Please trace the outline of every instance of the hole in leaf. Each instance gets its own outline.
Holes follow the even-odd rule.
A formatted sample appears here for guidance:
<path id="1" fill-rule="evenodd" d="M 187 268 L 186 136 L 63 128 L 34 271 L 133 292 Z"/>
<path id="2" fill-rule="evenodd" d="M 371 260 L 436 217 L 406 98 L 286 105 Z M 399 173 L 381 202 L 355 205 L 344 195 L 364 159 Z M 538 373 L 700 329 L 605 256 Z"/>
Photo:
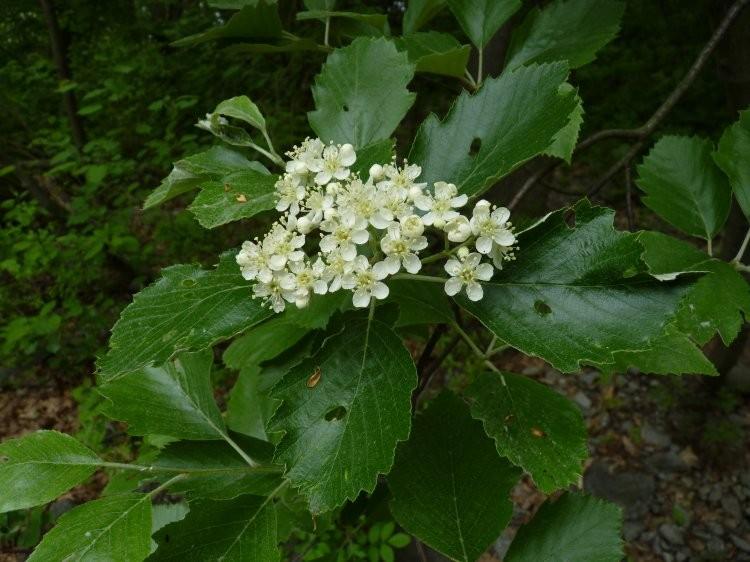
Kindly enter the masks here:
<path id="1" fill-rule="evenodd" d="M 481 147 L 482 141 L 479 137 L 475 137 L 472 141 L 471 146 L 470 144 L 469 155 L 471 156 L 475 156 L 479 151 Z"/>
<path id="2" fill-rule="evenodd" d="M 328 421 L 340 420 L 344 418 L 347 412 L 343 406 L 337 406 L 328 411 L 325 415 L 325 420 Z"/>
<path id="3" fill-rule="evenodd" d="M 552 312 L 552 310 L 548 304 L 541 300 L 536 300 L 534 304 L 534 308 L 537 313 L 542 316 L 546 316 Z"/>
<path id="4" fill-rule="evenodd" d="M 342 108 L 344 112 L 348 112 L 349 110 L 349 106 L 347 104 L 343 104 L 343 106 Z"/>
<path id="5" fill-rule="evenodd" d="M 565 221 L 569 228 L 573 229 L 576 225 L 576 214 L 574 210 L 569 210 L 568 212 L 564 214 L 563 219 Z"/>

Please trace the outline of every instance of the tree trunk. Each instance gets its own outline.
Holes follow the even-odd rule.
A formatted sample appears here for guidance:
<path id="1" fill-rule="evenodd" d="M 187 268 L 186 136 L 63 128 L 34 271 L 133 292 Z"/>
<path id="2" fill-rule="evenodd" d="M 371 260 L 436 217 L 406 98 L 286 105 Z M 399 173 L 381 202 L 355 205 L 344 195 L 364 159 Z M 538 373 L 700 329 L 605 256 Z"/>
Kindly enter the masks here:
<path id="1" fill-rule="evenodd" d="M 49 33 L 53 58 L 60 80 L 72 80 L 67 57 L 67 45 L 62 36 L 52 0 L 39 0 Z M 64 104 L 71 130 L 73 141 L 79 152 L 85 144 L 85 134 L 82 121 L 78 113 L 77 101 L 74 92 L 70 90 L 63 94 Z"/>

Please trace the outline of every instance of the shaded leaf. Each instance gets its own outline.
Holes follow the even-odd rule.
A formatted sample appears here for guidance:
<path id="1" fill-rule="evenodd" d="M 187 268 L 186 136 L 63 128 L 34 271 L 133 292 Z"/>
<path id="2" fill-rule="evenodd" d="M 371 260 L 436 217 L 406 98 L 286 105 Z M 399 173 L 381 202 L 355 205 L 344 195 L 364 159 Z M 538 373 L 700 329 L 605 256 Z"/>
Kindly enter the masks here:
<path id="1" fill-rule="evenodd" d="M 437 15 L 446 5 L 446 0 L 408 0 L 403 20 L 403 34 L 405 35 L 416 32 Z"/>
<path id="2" fill-rule="evenodd" d="M 64 514 L 57 520 L 56 524 L 44 537 L 29 559 L 30 562 L 49 562 L 74 560 L 92 562 L 104 560 L 115 562 L 127 562 L 144 560 L 150 552 L 151 518 L 151 503 L 149 494 L 137 494 L 133 493 L 106 497 L 91 501 L 81 505 Z"/>
<path id="3" fill-rule="evenodd" d="M 38 431 L 19 438 L 8 440 L 0 444 L 0 507 L 0 513 L 31 507 L 49 502 L 90 476 L 101 462 L 96 454 L 69 435 L 53 431 Z"/>
<path id="4" fill-rule="evenodd" d="M 334 50 L 328 57 L 312 88 L 316 109 L 308 114 L 311 127 L 324 142 L 350 143 L 357 147 L 363 147 L 374 142 L 388 138 L 414 102 L 415 96 L 406 87 L 413 77 L 414 69 L 404 53 L 399 53 L 392 42 L 382 39 L 357 38 L 347 47 Z"/>
<path id="5" fill-rule="evenodd" d="M 471 49 L 470 45 L 461 45 L 452 35 L 432 31 L 415 33 L 394 39 L 398 49 L 406 52 L 410 61 L 415 64 L 416 71 L 463 78 Z"/>
<path id="6" fill-rule="evenodd" d="M 224 177 L 221 181 L 209 181 L 202 184 L 200 192 L 189 207 L 191 211 L 202 226 L 210 229 L 237 220 L 251 217 L 263 211 L 273 209 L 276 202 L 276 194 L 274 186 L 279 177 L 262 173 L 252 170 L 241 172 L 236 172 Z"/>
<path id="7" fill-rule="evenodd" d="M 263 561 L 272 562 L 280 560 L 280 555 L 277 543 L 277 530 L 276 511 L 272 499 L 249 495 L 245 495 L 229 501 L 218 501 L 204 500 L 191 503 L 190 511 L 184 519 L 168 525 L 157 532 L 154 537 L 160 546 L 149 560 L 221 560 L 225 562 Z"/>
<path id="8" fill-rule="evenodd" d="M 617 35 L 626 3 L 615 0 L 556 0 L 541 9 L 534 7 L 528 14 L 521 25 L 513 33 L 506 58 L 506 68 L 510 69 L 525 64 L 566 60 L 572 70 L 594 61 L 597 52 Z"/>
<path id="9" fill-rule="evenodd" d="M 227 443 L 215 441 L 193 442 L 181 441 L 167 445 L 152 464 L 156 468 L 167 468 L 177 472 L 184 471 L 188 477 L 173 484 L 169 489 L 177 493 L 186 493 L 190 499 L 203 498 L 218 500 L 231 499 L 244 494 L 267 495 L 281 484 L 281 467 L 269 466 L 273 453 L 273 446 L 268 442 L 241 436 L 235 436 L 236 441 L 249 456 L 264 465 L 252 468 Z"/>
<path id="10" fill-rule="evenodd" d="M 394 498 L 391 503 L 391 513 L 402 527 L 430 546 L 454 560 L 465 562 L 474 562 L 499 535 L 512 516 L 512 504 L 509 498 L 510 492 L 520 477 L 520 472 L 497 454 L 492 442 L 484 433 L 480 423 L 472 419 L 467 406 L 455 395 L 445 392 L 432 402 L 427 410 L 417 416 L 409 441 L 399 445 L 393 470 L 388 477 L 388 483 Z"/>
<path id="11" fill-rule="evenodd" d="M 269 174 L 268 170 L 258 162 L 250 161 L 241 154 L 225 147 L 217 146 L 206 151 L 188 157 L 175 163 L 172 172 L 162 182 L 147 198 L 144 204 L 144 209 L 150 208 L 196 188 L 208 180 L 218 181 L 235 172 L 253 170 L 260 173 Z"/>
<path id="12" fill-rule="evenodd" d="M 398 304 L 400 312 L 397 325 L 402 326 L 421 324 L 453 323 L 455 319 L 450 300 L 441 285 L 418 283 L 407 280 L 397 280 L 388 282 L 390 290 L 389 297 Z"/>
<path id="13" fill-rule="evenodd" d="M 446 181 L 456 184 L 460 192 L 470 195 L 478 195 L 529 159 L 547 150 L 560 130 L 567 125 L 577 102 L 572 91 L 559 91 L 569 72 L 563 62 L 520 68 L 486 80 L 477 94 L 462 93 L 442 123 L 433 114 L 423 122 L 418 131 L 410 152 L 409 161 L 420 165 L 424 171 L 419 180 L 425 182 Z"/>
<path id="14" fill-rule="evenodd" d="M 246 123 L 259 130 L 266 130 L 265 120 L 256 104 L 251 101 L 247 96 L 243 95 L 225 100 L 218 104 L 214 111 L 214 113 L 227 117 L 238 119 Z"/>
<path id="15" fill-rule="evenodd" d="M 582 472 L 582 463 L 588 456 L 586 427 L 579 408 L 572 402 L 552 389 L 526 376 L 509 373 L 488 372 L 480 375 L 468 390 L 472 416 L 482 421 L 487 434 L 494 439 L 499 453 L 530 474 L 538 488 L 547 494 L 577 482 Z"/>
<path id="16" fill-rule="evenodd" d="M 392 139 L 388 138 L 383 140 L 378 141 L 358 150 L 356 154 L 357 159 L 351 168 L 352 173 L 359 173 L 365 180 L 368 176 L 370 167 L 375 164 L 381 164 L 390 162 L 394 155 L 395 144 Z"/>
<path id="17" fill-rule="evenodd" d="M 575 97 L 577 104 L 569 116 L 569 120 L 567 124 L 554 135 L 552 143 L 544 153 L 550 156 L 559 158 L 570 164 L 578 139 L 578 138 L 583 121 L 584 111 L 582 100 L 576 92 Z M 568 83 L 564 83 L 561 87 L 561 92 L 565 93 L 574 91 L 573 87 Z"/>
<path id="18" fill-rule="evenodd" d="M 161 278 L 134 296 L 133 302 L 125 308 L 113 329 L 108 353 L 98 361 L 99 375 L 103 382 L 153 364 L 163 364 L 178 352 L 205 349 L 217 342 L 232 337 L 273 314 L 257 300 L 252 298 L 251 285 L 243 279 L 235 262 L 233 251 L 222 255 L 217 269 L 206 270 L 194 265 L 174 265 L 163 270 Z"/>
<path id="19" fill-rule="evenodd" d="M 585 199 L 573 207 L 575 226 L 569 227 L 565 219 L 568 212 L 564 209 L 553 213 L 534 227 L 519 234 L 517 260 L 509 263 L 484 285 L 484 299 L 474 303 L 463 297 L 457 299 L 460 305 L 473 314 L 502 340 L 527 354 L 541 357 L 563 372 L 577 372 L 582 364 L 612 364 L 614 351 L 650 349 L 650 340 L 661 335 L 690 286 L 688 281 L 662 282 L 649 275 L 640 257 L 643 250 L 634 234 L 618 232 L 613 229 L 613 211 L 592 206 Z"/>
<path id="20" fill-rule="evenodd" d="M 396 443 L 408 436 L 410 424 L 411 394 L 416 385 L 416 371 L 410 356 L 399 339 L 390 328 L 378 320 L 361 320 L 350 317 L 340 331 L 330 337 L 319 351 L 292 369 L 273 390 L 272 397 L 283 401 L 269 424 L 270 431 L 284 431 L 284 437 L 277 446 L 275 461 L 287 464 L 287 477 L 309 499 L 311 511 L 318 513 L 332 509 L 348 499 L 354 500 L 361 490 L 373 491 L 378 474 L 387 472 L 391 467 Z"/>
<path id="21" fill-rule="evenodd" d="M 688 234 L 710 240 L 719 232 L 728 217 L 731 201 L 731 188 L 726 178 L 712 159 L 713 144 L 710 140 L 693 137 L 663 136 L 655 145 L 639 166 L 637 184 L 647 196 L 640 198 L 644 204 L 672 225 Z"/>
<path id="22" fill-rule="evenodd" d="M 180 47 L 193 45 L 212 40 L 223 39 L 270 38 L 276 38 L 282 36 L 282 26 L 275 0 L 245 0 L 237 13 L 232 15 L 226 24 L 211 28 L 205 31 L 174 41 L 171 45 Z"/>
<path id="23" fill-rule="evenodd" d="M 484 48 L 499 29 L 521 6 L 521 0 L 447 0 L 448 5 L 466 34 L 474 45 L 480 49 Z"/>
<path id="24" fill-rule="evenodd" d="M 746 217 L 750 217 L 750 109 L 740 112 L 740 119 L 725 130 L 719 142 L 718 149 L 713 155 L 715 161 L 728 178 L 738 202 Z"/>
<path id="25" fill-rule="evenodd" d="M 371 26 L 385 30 L 388 22 L 386 14 L 376 13 L 368 13 L 344 11 L 320 10 L 302 11 L 297 13 L 296 17 L 297 21 L 314 20 L 324 21 L 328 18 L 336 19 L 338 18 L 354 20 Z"/>
<path id="26" fill-rule="evenodd" d="M 530 523 L 521 527 L 512 543 L 504 560 L 508 562 L 558 562 L 562 561 L 619 562 L 623 557 L 620 529 L 622 525 L 622 514 L 618 507 L 593 497 L 580 494 L 567 493 L 553 503 L 548 501 L 542 506 Z"/>
<path id="27" fill-rule="evenodd" d="M 674 277 L 676 272 L 709 272 L 699 279 L 688 293 L 677 312 L 676 325 L 679 331 L 689 335 L 699 344 L 705 344 L 718 332 L 726 346 L 729 345 L 737 336 L 745 320 L 750 314 L 750 287 L 742 275 L 726 262 L 711 258 L 701 251 L 687 243 L 658 232 L 644 232 L 639 235 L 639 241 L 644 247 L 643 259 L 647 263 L 652 274 L 668 277 Z"/>
<path id="28" fill-rule="evenodd" d="M 109 417 L 127 422 L 129 433 L 137 435 L 160 434 L 182 439 L 223 439 L 226 434 L 226 429 L 220 412 L 214 400 L 210 377 L 213 355 L 211 349 L 194 353 L 181 353 L 174 360 L 157 367 L 151 366 L 124 375 L 98 386 L 98 390 L 107 400 L 100 408 Z"/>

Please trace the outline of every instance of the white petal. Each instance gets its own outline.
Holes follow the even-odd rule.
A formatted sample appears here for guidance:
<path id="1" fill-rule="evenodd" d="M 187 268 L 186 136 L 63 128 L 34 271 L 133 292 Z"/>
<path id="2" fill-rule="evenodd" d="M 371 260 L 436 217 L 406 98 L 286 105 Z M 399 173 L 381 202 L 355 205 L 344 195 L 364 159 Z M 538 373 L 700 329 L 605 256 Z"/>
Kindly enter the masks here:
<path id="1" fill-rule="evenodd" d="M 388 297 L 389 293 L 389 289 L 385 283 L 380 282 L 376 282 L 372 288 L 372 295 L 377 299 L 382 300 Z"/>
<path id="2" fill-rule="evenodd" d="M 353 294 L 353 298 L 352 301 L 354 306 L 360 308 L 364 308 L 368 306 L 371 298 L 370 293 L 361 289 L 357 289 Z"/>
<path id="3" fill-rule="evenodd" d="M 401 266 L 401 261 L 398 257 L 394 256 L 389 256 L 381 263 L 385 263 L 388 273 L 392 275 L 397 273 Z"/>
<path id="4" fill-rule="evenodd" d="M 348 143 L 341 146 L 339 150 L 339 157 L 340 161 L 344 166 L 349 167 L 355 163 L 356 159 L 356 154 L 352 145 Z"/>
<path id="5" fill-rule="evenodd" d="M 445 283 L 444 288 L 446 293 L 450 296 L 456 295 L 461 289 L 462 283 L 460 279 L 456 277 L 452 277 Z"/>
<path id="6" fill-rule="evenodd" d="M 277 271 L 281 270 L 286 264 L 287 260 L 286 256 L 280 255 L 272 255 L 268 261 L 269 266 L 272 270 Z"/>
<path id="7" fill-rule="evenodd" d="M 494 269 L 492 265 L 488 263 L 483 263 L 476 267 L 475 274 L 477 278 L 483 281 L 489 281 L 492 277 L 494 273 Z"/>
<path id="8" fill-rule="evenodd" d="M 328 288 L 324 280 L 318 280 L 314 282 L 313 287 L 313 291 L 317 294 L 324 294 L 327 292 Z"/>
<path id="9" fill-rule="evenodd" d="M 482 237 L 477 238 L 476 243 L 476 247 L 477 251 L 483 254 L 489 254 L 492 248 L 492 238 L 482 236 Z"/>
<path id="10" fill-rule="evenodd" d="M 477 282 L 473 282 L 468 284 L 466 289 L 466 293 L 469 299 L 473 301 L 478 301 L 482 299 L 483 295 L 483 290 L 480 284 L 476 283 Z"/>
<path id="11" fill-rule="evenodd" d="M 512 246 L 516 240 L 514 234 L 509 230 L 503 229 L 497 232 L 493 238 L 496 243 L 502 246 Z"/>
<path id="12" fill-rule="evenodd" d="M 369 239 L 369 232 L 366 230 L 356 230 L 351 233 L 351 237 L 352 241 L 356 244 L 362 244 L 366 243 Z"/>
<path id="13" fill-rule="evenodd" d="M 499 223 L 505 223 L 510 217 L 510 212 L 507 208 L 503 207 L 499 207 L 494 211 L 492 213 L 492 218 Z"/>
<path id="14" fill-rule="evenodd" d="M 435 215 L 431 212 L 427 212 L 422 218 L 423 224 L 428 226 L 433 224 L 435 220 Z"/>
<path id="15" fill-rule="evenodd" d="M 421 268 L 421 262 L 419 258 L 415 254 L 411 253 L 405 256 L 403 260 L 404 267 L 406 271 L 412 274 L 416 274 Z"/>
<path id="16" fill-rule="evenodd" d="M 352 274 L 348 274 L 341 277 L 341 287 L 345 289 L 353 289 L 356 285 L 356 277 Z M 332 285 L 334 285 L 336 279 L 333 280 Z"/>
<path id="17" fill-rule="evenodd" d="M 379 280 L 387 277 L 390 273 L 390 268 L 386 261 L 375 263 L 372 267 L 372 271 L 375 278 Z"/>
<path id="18" fill-rule="evenodd" d="M 415 198 L 414 203 L 417 208 L 424 211 L 428 211 L 432 209 L 434 202 L 430 196 L 424 195 Z"/>
<path id="19" fill-rule="evenodd" d="M 446 271 L 449 275 L 456 276 L 459 272 L 461 268 L 461 265 L 459 261 L 454 259 L 450 259 L 445 263 L 444 267 Z"/>
<path id="20" fill-rule="evenodd" d="M 455 208 L 461 207 L 465 205 L 466 204 L 468 200 L 468 196 L 466 194 L 462 194 L 462 195 L 452 198 L 451 202 L 451 206 Z"/>
<path id="21" fill-rule="evenodd" d="M 477 265 L 481 262 L 482 256 L 477 253 L 470 253 L 465 259 L 464 263 L 469 267 L 473 269 L 477 267 Z"/>
<path id="22" fill-rule="evenodd" d="M 357 257 L 356 248 L 353 244 L 347 242 L 341 246 L 340 250 L 340 254 L 342 258 L 346 261 L 353 261 Z"/>
<path id="23" fill-rule="evenodd" d="M 325 253 L 328 253 L 332 251 L 337 247 L 337 243 L 334 237 L 330 235 L 327 235 L 322 238 L 319 244 L 320 250 Z"/>

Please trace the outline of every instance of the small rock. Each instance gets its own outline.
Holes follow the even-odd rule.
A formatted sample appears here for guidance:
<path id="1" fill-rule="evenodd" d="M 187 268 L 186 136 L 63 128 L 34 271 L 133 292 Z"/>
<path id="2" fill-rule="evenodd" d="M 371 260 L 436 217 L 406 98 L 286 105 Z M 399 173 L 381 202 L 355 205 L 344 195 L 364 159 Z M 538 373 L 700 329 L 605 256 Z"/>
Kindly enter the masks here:
<path id="1" fill-rule="evenodd" d="M 628 542 L 632 542 L 638 538 L 641 534 L 645 528 L 644 524 L 639 521 L 626 521 L 623 526 L 623 538 Z"/>
<path id="2" fill-rule="evenodd" d="M 677 552 L 676 557 L 677 558 L 675 558 L 677 562 L 683 562 L 687 560 L 688 560 L 688 556 L 685 552 L 679 551 L 681 552 Z"/>
<path id="3" fill-rule="evenodd" d="M 708 540 L 707 546 L 707 550 L 714 555 L 723 553 L 725 549 L 725 545 L 724 545 L 723 541 L 715 537 L 713 537 Z"/>
<path id="4" fill-rule="evenodd" d="M 689 469 L 689 467 L 679 455 L 671 451 L 666 451 L 664 452 L 656 453 L 649 458 L 646 463 L 659 473 L 684 471 Z M 665 474 L 663 475 L 668 478 L 670 476 Z"/>
<path id="5" fill-rule="evenodd" d="M 708 497 L 708 501 L 712 503 L 717 503 L 721 500 L 722 494 L 722 490 L 720 484 L 714 484 Z"/>
<path id="6" fill-rule="evenodd" d="M 529 376 L 537 375 L 541 373 L 543 369 L 541 368 L 543 367 L 537 366 L 532 365 L 527 367 L 526 367 L 522 370 L 522 374 Z"/>
<path id="7" fill-rule="evenodd" d="M 659 528 L 659 533 L 668 541 L 673 544 L 680 545 L 684 543 L 683 533 L 680 528 L 673 524 L 668 524 L 664 523 Z"/>
<path id="8" fill-rule="evenodd" d="M 649 422 L 645 422 L 641 428 L 641 436 L 645 443 L 658 447 L 667 447 L 672 443 L 669 435 L 653 426 Z"/>
<path id="9" fill-rule="evenodd" d="M 573 397 L 573 401 L 577 403 L 583 410 L 588 410 L 592 407 L 592 402 L 583 392 L 579 391 Z"/>
<path id="10" fill-rule="evenodd" d="M 729 535 L 732 542 L 738 549 L 748 553 L 750 553 L 750 543 L 738 536 L 734 535 Z"/>
<path id="11" fill-rule="evenodd" d="M 743 394 L 750 393 L 750 367 L 738 362 L 727 374 L 726 380 L 725 384 Z"/>
<path id="12" fill-rule="evenodd" d="M 740 504 L 737 498 L 731 495 L 725 495 L 721 500 L 721 506 L 724 511 L 731 516 L 736 519 L 742 519 L 742 512 Z"/>
<path id="13" fill-rule="evenodd" d="M 714 521 L 709 521 L 704 523 L 710 532 L 717 536 L 722 536 L 724 533 L 724 529 L 722 525 Z"/>
<path id="14" fill-rule="evenodd" d="M 69 511 L 77 505 L 75 502 L 70 499 L 66 498 L 61 498 L 52 503 L 49 508 L 49 513 L 54 521 L 63 514 Z"/>
<path id="15" fill-rule="evenodd" d="M 740 476 L 740 481 L 742 484 L 744 486 L 748 489 L 750 489 L 750 472 L 743 472 Z"/>
<path id="16" fill-rule="evenodd" d="M 586 384 L 591 385 L 599 378 L 599 372 L 597 371 L 590 370 L 583 373 L 581 377 Z"/>
<path id="17" fill-rule="evenodd" d="M 656 486 L 654 477 L 649 474 L 638 472 L 632 472 L 612 473 L 606 463 L 595 461 L 584 474 L 584 489 L 592 494 L 604 499 L 617 503 L 625 509 L 627 518 L 636 518 L 645 514 L 648 510 L 649 503 L 652 499 Z"/>

